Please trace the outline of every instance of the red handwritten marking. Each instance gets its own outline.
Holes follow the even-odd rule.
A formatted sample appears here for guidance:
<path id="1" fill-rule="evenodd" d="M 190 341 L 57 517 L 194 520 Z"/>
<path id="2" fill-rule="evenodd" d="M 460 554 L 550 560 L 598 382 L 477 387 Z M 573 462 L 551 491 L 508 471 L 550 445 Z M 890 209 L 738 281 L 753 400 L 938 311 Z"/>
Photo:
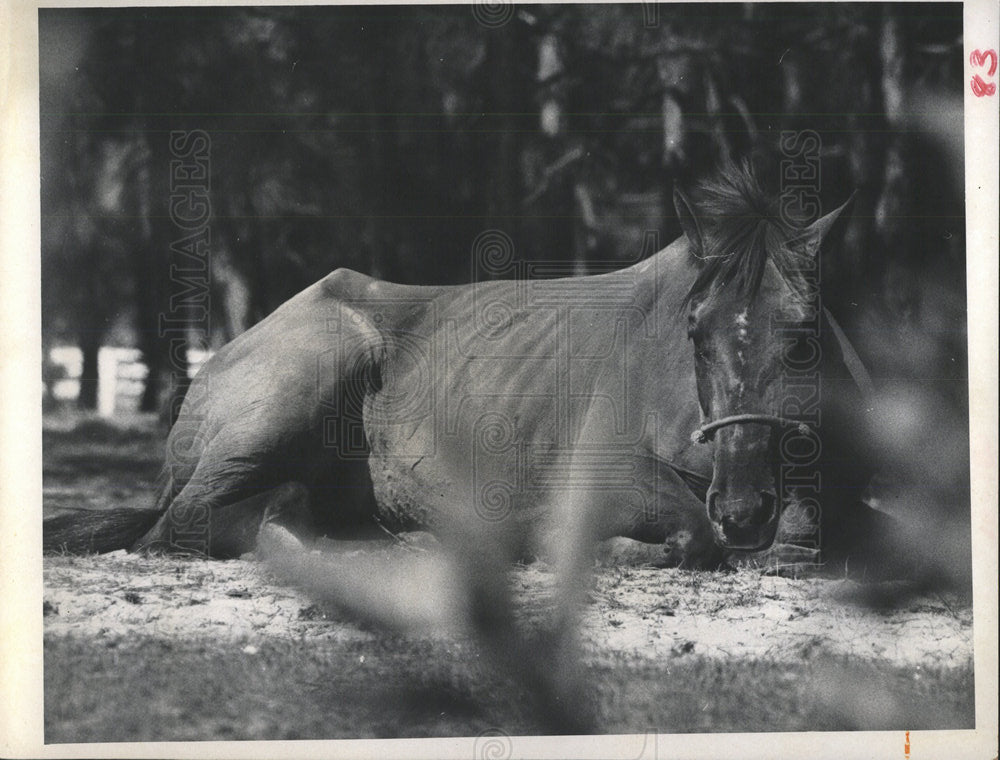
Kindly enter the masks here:
<path id="1" fill-rule="evenodd" d="M 972 91 L 977 97 L 991 96 L 995 94 L 996 90 L 996 85 L 993 83 L 985 83 L 979 75 L 975 75 L 970 82 Z"/>
<path id="2" fill-rule="evenodd" d="M 910 732 L 906 730 L 905 735 L 905 741 L 904 746 L 905 758 L 908 760 L 910 756 Z"/>
<path id="3" fill-rule="evenodd" d="M 984 51 L 977 49 L 970 53 L 969 61 L 973 67 L 986 68 L 987 61 L 990 65 L 985 73 L 987 77 L 992 77 L 996 72 L 998 65 L 998 56 L 996 51 L 992 49 Z M 974 74 L 970 82 L 972 93 L 978 97 L 993 96 L 996 92 L 996 85 L 992 82 L 986 82 L 980 74 Z"/>
<path id="4" fill-rule="evenodd" d="M 998 65 L 998 55 L 995 50 L 989 49 L 984 52 L 976 48 L 970 55 L 970 62 L 973 67 L 982 67 L 985 63 L 987 59 L 990 59 L 990 66 L 986 76 L 993 76 L 996 72 Z"/>

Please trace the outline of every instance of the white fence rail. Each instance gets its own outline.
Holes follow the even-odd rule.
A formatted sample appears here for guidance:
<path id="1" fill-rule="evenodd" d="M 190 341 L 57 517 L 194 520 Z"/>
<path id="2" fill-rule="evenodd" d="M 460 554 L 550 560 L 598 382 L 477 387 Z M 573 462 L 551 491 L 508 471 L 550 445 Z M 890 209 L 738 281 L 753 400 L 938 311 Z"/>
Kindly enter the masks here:
<path id="1" fill-rule="evenodd" d="M 145 385 L 148 368 L 141 360 L 141 352 L 136 348 L 102 347 L 98 355 L 98 414 L 105 417 L 137 410 Z M 52 365 L 61 368 L 60 376 L 51 383 L 51 394 L 54 399 L 60 401 L 74 401 L 79 397 L 83 360 L 82 352 L 77 346 L 55 346 L 50 350 L 49 359 Z M 192 378 L 213 353 L 195 349 L 188 349 L 188 376 Z M 43 394 L 49 391 L 43 384 Z"/>

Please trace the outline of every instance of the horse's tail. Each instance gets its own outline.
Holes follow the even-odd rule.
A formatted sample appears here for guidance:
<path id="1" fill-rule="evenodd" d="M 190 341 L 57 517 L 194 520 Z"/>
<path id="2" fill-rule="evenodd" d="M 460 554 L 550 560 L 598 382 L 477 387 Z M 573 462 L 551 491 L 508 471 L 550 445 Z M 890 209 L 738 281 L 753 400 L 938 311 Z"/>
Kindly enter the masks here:
<path id="1" fill-rule="evenodd" d="M 162 514 L 159 510 L 150 509 L 116 508 L 105 510 L 81 509 L 45 519 L 43 523 L 43 552 L 48 553 L 64 552 L 77 554 L 110 552 L 119 549 L 127 549 L 152 528 Z"/>
<path id="2" fill-rule="evenodd" d="M 172 483 L 165 468 L 157 482 L 157 492 L 156 507 L 150 508 L 78 509 L 48 518 L 43 521 L 43 553 L 71 553 L 75 554 L 104 553 L 121 549 L 129 549 L 146 533 L 152 528 L 166 510 L 172 496 Z"/>

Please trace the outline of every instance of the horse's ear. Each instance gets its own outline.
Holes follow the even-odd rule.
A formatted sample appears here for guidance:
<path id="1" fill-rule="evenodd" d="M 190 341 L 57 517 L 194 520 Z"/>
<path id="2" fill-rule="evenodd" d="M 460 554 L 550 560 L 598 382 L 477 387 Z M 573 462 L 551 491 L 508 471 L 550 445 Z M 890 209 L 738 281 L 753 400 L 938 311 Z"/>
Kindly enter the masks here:
<path id="1" fill-rule="evenodd" d="M 850 217 L 850 213 L 845 213 L 852 206 L 856 194 L 856 190 L 843 204 L 814 222 L 807 228 L 805 236 L 811 254 L 816 254 L 823 242 L 832 242 L 842 235 Z"/>
<path id="2" fill-rule="evenodd" d="M 703 248 L 703 239 L 699 223 L 693 212 L 692 206 L 684 193 L 679 187 L 675 187 L 673 195 L 675 210 L 683 231 L 687 239 L 692 253 L 699 257 L 702 252 Z"/>

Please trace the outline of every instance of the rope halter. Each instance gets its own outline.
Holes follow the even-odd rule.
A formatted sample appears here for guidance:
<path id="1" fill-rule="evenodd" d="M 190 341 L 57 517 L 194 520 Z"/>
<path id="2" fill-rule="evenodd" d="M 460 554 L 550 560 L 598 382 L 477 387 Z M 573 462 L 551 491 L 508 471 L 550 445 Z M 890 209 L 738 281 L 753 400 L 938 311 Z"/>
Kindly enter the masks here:
<path id="1" fill-rule="evenodd" d="M 775 428 L 794 427 L 802 435 L 808 435 L 812 429 L 808 424 L 787 418 L 764 414 L 738 414 L 725 417 L 709 422 L 692 432 L 690 438 L 693 443 L 702 444 L 708 443 L 713 438 L 716 431 L 723 427 L 736 424 L 754 423 L 770 425 Z"/>

